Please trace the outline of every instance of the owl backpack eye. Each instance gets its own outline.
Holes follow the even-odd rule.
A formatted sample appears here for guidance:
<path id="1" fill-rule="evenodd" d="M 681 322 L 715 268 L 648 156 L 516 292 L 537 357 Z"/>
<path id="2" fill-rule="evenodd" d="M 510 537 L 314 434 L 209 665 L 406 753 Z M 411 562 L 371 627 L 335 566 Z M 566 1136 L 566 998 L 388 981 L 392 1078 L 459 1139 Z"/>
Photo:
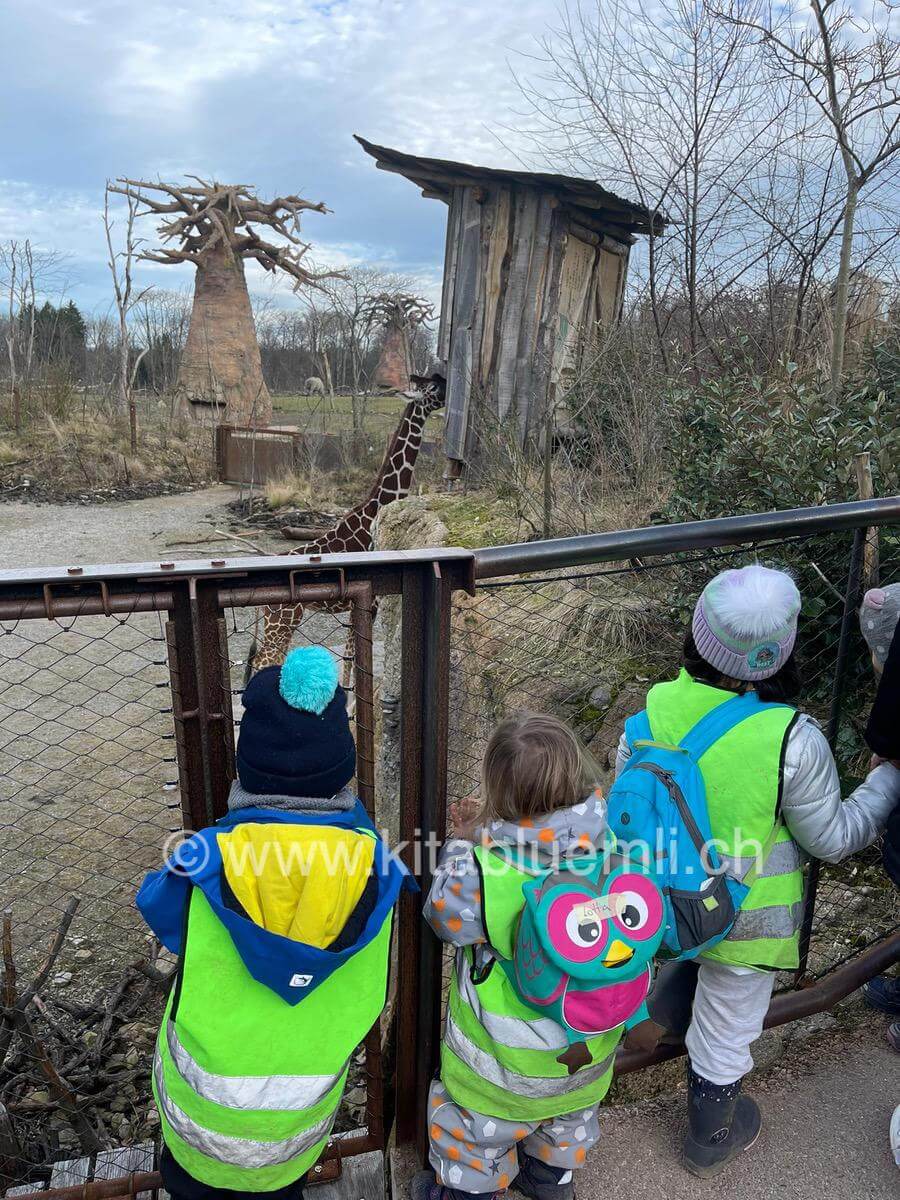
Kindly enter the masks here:
<path id="1" fill-rule="evenodd" d="M 564 960 L 575 963 L 589 963 L 600 956 L 608 940 L 608 922 L 599 915 L 585 909 L 599 897 L 587 891 L 573 890 L 557 896 L 551 904 L 547 917 L 547 929 L 552 946 Z"/>
<path id="2" fill-rule="evenodd" d="M 573 910 L 567 916 L 565 926 L 567 935 L 574 944 L 583 948 L 591 948 L 595 946 L 601 937 L 601 923 L 596 920 L 580 920 L 577 910 Z"/>
<path id="3" fill-rule="evenodd" d="M 648 877 L 634 873 L 621 874 L 610 886 L 610 895 L 615 898 L 615 914 L 613 919 L 620 932 L 633 941 L 643 941 L 651 938 L 659 931 L 663 918 L 662 897 L 657 887 Z"/>
<path id="4" fill-rule="evenodd" d="M 638 932 L 645 926 L 649 918 L 649 910 L 646 900 L 635 891 L 619 893 L 621 900 L 621 905 L 618 915 L 619 922 L 631 932 Z"/>

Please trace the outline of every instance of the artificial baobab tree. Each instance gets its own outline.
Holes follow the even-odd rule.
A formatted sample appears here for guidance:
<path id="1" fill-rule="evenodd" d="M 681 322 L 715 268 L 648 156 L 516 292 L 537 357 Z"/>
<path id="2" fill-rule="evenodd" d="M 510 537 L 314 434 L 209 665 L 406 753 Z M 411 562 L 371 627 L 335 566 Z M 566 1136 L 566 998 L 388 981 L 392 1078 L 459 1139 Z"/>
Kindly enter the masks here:
<path id="1" fill-rule="evenodd" d="M 375 386 L 403 391 L 409 387 L 409 378 L 412 372 L 410 337 L 412 330 L 434 318 L 434 306 L 415 295 L 392 292 L 382 292 L 367 299 L 364 310 L 365 320 L 369 328 L 380 326 L 384 329 L 384 338 L 374 374 Z"/>
<path id="2" fill-rule="evenodd" d="M 295 292 L 327 276 L 308 268 L 304 261 L 310 246 L 300 238 L 300 216 L 303 211 L 327 212 L 325 206 L 293 195 L 262 201 L 251 186 L 231 185 L 190 177 L 193 182 L 182 185 L 119 178 L 117 191 L 138 198 L 145 207 L 141 213 L 164 217 L 158 229 L 163 246 L 142 251 L 141 258 L 164 264 L 191 263 L 196 269 L 194 301 L 175 391 L 195 414 L 210 410 L 215 417 L 239 424 L 268 425 L 273 406 L 264 379 L 245 273 L 245 260 L 254 260 L 269 272 L 282 271 L 293 279 Z M 265 240 L 259 233 L 261 226 L 274 232 L 281 241 Z"/>

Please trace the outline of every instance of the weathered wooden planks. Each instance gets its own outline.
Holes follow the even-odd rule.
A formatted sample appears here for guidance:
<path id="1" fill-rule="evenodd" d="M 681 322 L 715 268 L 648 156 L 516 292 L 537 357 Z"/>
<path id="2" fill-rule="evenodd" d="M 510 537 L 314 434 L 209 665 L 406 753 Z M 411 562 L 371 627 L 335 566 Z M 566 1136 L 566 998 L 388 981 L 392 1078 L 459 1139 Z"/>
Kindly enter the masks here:
<path id="1" fill-rule="evenodd" d="M 492 417 L 510 431 L 519 447 L 540 438 L 546 414 L 560 386 L 577 372 L 584 344 L 597 330 L 619 319 L 629 245 L 586 228 L 572 208 L 551 191 L 515 184 L 502 185 L 492 182 L 483 186 L 454 186 L 450 200 L 439 352 L 447 361 L 448 379 L 444 450 L 449 457 L 467 462 L 478 449 L 479 438 L 472 438 L 472 423 Z M 478 397 L 477 413 L 473 410 L 472 396 Z"/>

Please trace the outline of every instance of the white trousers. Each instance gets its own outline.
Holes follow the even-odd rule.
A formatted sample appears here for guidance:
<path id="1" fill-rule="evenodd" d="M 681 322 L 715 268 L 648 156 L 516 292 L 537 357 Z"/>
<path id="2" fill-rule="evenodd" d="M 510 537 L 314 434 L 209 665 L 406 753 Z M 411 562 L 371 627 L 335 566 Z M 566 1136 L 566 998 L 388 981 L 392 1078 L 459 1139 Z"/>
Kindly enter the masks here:
<path id="1" fill-rule="evenodd" d="M 738 1081 L 753 1068 L 750 1046 L 761 1034 L 775 979 L 775 973 L 710 961 L 701 961 L 690 1023 L 685 1040 L 691 1064 L 696 1073 L 713 1084 L 724 1085 Z"/>

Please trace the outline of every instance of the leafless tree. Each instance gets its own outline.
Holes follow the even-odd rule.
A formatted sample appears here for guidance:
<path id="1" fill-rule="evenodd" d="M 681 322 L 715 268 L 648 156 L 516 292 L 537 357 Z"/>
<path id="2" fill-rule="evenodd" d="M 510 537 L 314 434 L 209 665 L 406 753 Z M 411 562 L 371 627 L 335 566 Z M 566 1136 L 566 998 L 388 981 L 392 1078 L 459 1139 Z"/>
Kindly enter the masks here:
<path id="1" fill-rule="evenodd" d="M 120 249 L 115 248 L 114 231 L 116 222 L 110 208 L 110 194 L 119 190 L 107 181 L 104 197 L 103 221 L 108 252 L 108 265 L 113 282 L 115 304 L 118 321 L 118 346 L 114 400 L 116 409 L 120 417 L 128 412 L 132 452 L 137 449 L 137 426 L 134 399 L 134 380 L 140 362 L 147 350 L 146 345 L 132 361 L 130 330 L 129 324 L 133 311 L 147 296 L 151 290 L 150 286 L 135 290 L 133 282 L 133 267 L 143 241 L 134 236 L 134 224 L 139 208 L 139 198 L 135 193 L 126 192 L 124 235 Z"/>
<path id="2" fill-rule="evenodd" d="M 768 5 L 749 12 L 737 2 L 720 14 L 726 22 L 759 38 L 774 75 L 800 87 L 820 118 L 819 127 L 829 133 L 843 169 L 844 191 L 839 214 L 840 256 L 834 287 L 830 364 L 831 391 L 839 392 L 843 373 L 857 215 L 861 193 L 888 170 L 900 150 L 900 47 L 896 35 L 896 5 L 887 0 L 875 0 L 867 14 L 844 0 L 809 0 L 808 7 L 794 2 Z"/>
<path id="3" fill-rule="evenodd" d="M 28 238 L 23 241 L 10 240 L 0 245 L 0 284 L 5 301 L 5 326 L 4 335 L 7 351 L 8 384 L 12 422 L 17 432 L 21 430 L 23 393 L 31 386 L 34 366 L 37 299 L 38 293 L 51 285 L 56 278 L 63 257 L 55 251 L 36 250 Z"/>
<path id="4" fill-rule="evenodd" d="M 518 81 L 529 106 L 531 144 L 544 156 L 563 161 L 571 170 L 622 188 L 654 213 L 664 213 L 671 221 L 666 233 L 649 237 L 647 275 L 649 303 L 659 348 L 668 365 L 678 344 L 671 325 L 673 304 L 682 294 L 687 302 L 685 350 L 695 366 L 710 340 L 704 328 L 705 313 L 719 291 L 735 284 L 751 271 L 759 254 L 747 216 L 735 192 L 736 183 L 749 172 L 778 113 L 755 92 L 752 36 L 745 30 L 717 19 L 707 0 L 676 0 L 671 6 L 649 9 L 638 0 L 570 0 L 561 11 L 558 25 L 542 39 L 536 55 L 541 69 Z"/>

